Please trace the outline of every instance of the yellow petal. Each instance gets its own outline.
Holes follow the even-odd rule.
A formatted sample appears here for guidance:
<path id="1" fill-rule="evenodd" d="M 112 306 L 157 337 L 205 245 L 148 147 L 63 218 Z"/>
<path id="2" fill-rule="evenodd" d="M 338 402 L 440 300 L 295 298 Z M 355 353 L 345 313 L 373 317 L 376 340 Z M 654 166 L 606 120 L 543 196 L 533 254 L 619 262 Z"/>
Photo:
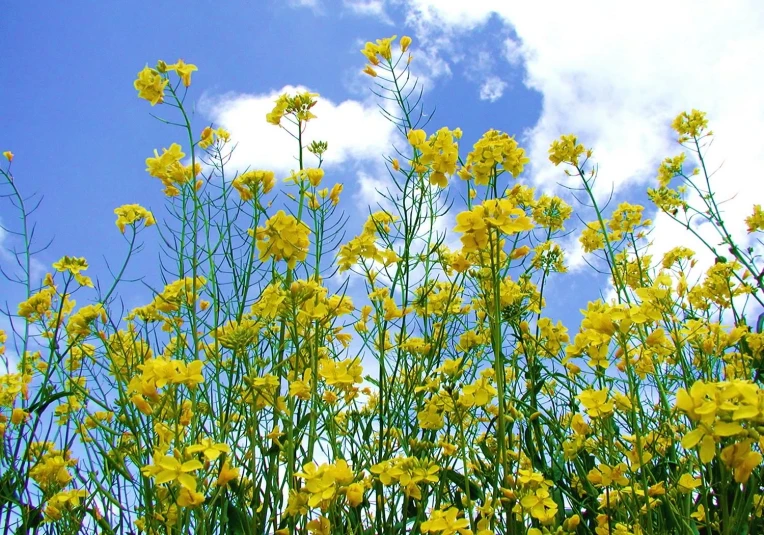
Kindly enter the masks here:
<path id="1" fill-rule="evenodd" d="M 690 432 L 685 435 L 682 440 L 682 446 L 687 449 L 690 449 L 694 447 L 698 444 L 705 434 L 705 431 L 701 428 L 697 428 Z"/>
<path id="2" fill-rule="evenodd" d="M 715 443 L 712 437 L 707 434 L 703 439 L 702 444 L 700 450 L 700 456 L 701 462 L 706 463 L 710 462 L 714 458 L 715 454 Z"/>
<path id="3" fill-rule="evenodd" d="M 719 422 L 714 425 L 714 435 L 725 437 L 736 435 L 742 432 L 744 430 L 740 424 L 732 422 Z"/>

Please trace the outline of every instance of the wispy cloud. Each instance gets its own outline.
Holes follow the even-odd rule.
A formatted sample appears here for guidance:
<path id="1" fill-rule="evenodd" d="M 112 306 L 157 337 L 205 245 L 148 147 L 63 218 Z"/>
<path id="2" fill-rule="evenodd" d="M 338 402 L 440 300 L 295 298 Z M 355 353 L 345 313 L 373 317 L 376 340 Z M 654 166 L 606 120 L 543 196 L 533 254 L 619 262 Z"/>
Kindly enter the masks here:
<path id="1" fill-rule="evenodd" d="M 490 76 L 482 83 L 480 90 L 480 100 L 487 100 L 491 102 L 495 102 L 503 96 L 505 88 L 506 88 L 508 84 L 496 76 Z"/>

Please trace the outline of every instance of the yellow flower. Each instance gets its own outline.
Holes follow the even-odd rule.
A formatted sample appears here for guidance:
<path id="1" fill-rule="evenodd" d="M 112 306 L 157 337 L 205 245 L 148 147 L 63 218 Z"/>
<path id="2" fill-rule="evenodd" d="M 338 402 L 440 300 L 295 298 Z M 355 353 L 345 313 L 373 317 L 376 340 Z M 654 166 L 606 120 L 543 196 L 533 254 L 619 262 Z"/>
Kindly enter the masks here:
<path id="1" fill-rule="evenodd" d="M 182 81 L 185 87 L 189 87 L 191 84 L 191 73 L 198 70 L 196 66 L 192 64 L 187 64 L 181 59 L 179 59 L 176 64 L 166 66 L 168 71 L 173 70 L 178 74 Z"/>
<path id="2" fill-rule="evenodd" d="M 328 518 L 321 516 L 320 518 L 309 521 L 306 526 L 309 533 L 316 535 L 331 535 L 331 524 Z"/>
<path id="3" fill-rule="evenodd" d="M 472 531 L 469 528 L 469 521 L 465 518 L 457 518 L 459 511 L 456 507 L 450 507 L 445 510 L 434 510 L 426 521 L 422 522 L 420 528 L 423 533 L 438 533 L 442 535 L 451 535 L 458 533 L 461 535 L 471 535 Z"/>
<path id="4" fill-rule="evenodd" d="M 530 247 L 526 245 L 525 245 L 518 248 L 514 249 L 510 255 L 511 260 L 512 259 L 518 259 L 522 258 L 527 255 L 530 251 Z"/>
<path id="5" fill-rule="evenodd" d="M 737 443 L 733 444 L 724 448 L 721 453 L 720 456 L 725 465 L 733 471 L 734 476 L 736 483 L 746 483 L 754 469 L 761 464 L 763 457 L 759 452 L 751 450 L 752 441 L 750 439 Z"/>
<path id="6" fill-rule="evenodd" d="M 665 158 L 661 164 L 658 171 L 658 180 L 660 188 L 666 188 L 671 180 L 676 176 L 682 174 L 683 168 L 683 163 L 685 159 L 685 154 L 682 153 L 674 157 Z"/>
<path id="7" fill-rule="evenodd" d="M 304 170 L 304 172 L 312 186 L 316 187 L 319 186 L 324 175 L 324 170 L 319 168 L 312 168 Z"/>
<path id="8" fill-rule="evenodd" d="M 597 418 L 609 415 L 613 413 L 614 406 L 613 402 L 607 400 L 609 390 L 607 387 L 600 390 L 596 390 L 589 388 L 577 396 L 576 396 L 582 404 L 586 407 L 588 415 L 593 418 Z"/>
<path id="9" fill-rule="evenodd" d="M 365 489 L 363 483 L 353 483 L 347 487 L 346 492 L 346 496 L 348 503 L 351 507 L 356 507 L 363 502 L 363 497 Z"/>
<path id="10" fill-rule="evenodd" d="M 550 517 L 554 517 L 557 513 L 558 507 L 556 503 L 551 497 L 549 491 L 545 488 L 537 488 L 534 493 L 526 495 L 520 502 L 524 510 L 528 511 L 533 517 L 545 524 L 549 521 Z"/>
<path id="11" fill-rule="evenodd" d="M 415 130 L 410 130 L 407 137 L 410 144 L 414 147 L 418 147 L 425 143 L 426 139 L 426 131 L 419 129 L 413 129 Z"/>
<path id="12" fill-rule="evenodd" d="M 271 171 L 261 170 L 251 170 L 241 174 L 235 178 L 232 184 L 239 194 L 243 201 L 247 201 L 251 200 L 260 193 L 265 194 L 269 193 L 275 185 L 275 173 Z"/>
<path id="13" fill-rule="evenodd" d="M 223 453 L 230 453 L 230 447 L 224 443 L 213 443 L 212 439 L 208 438 L 204 438 L 197 444 L 191 446 L 186 449 L 187 453 L 192 454 L 198 452 L 202 452 L 206 459 L 213 462 L 216 459 Z"/>
<path id="14" fill-rule="evenodd" d="M 747 224 L 747 229 L 748 233 L 751 233 L 764 230 L 764 212 L 759 204 L 753 206 L 753 214 L 745 219 L 745 223 Z"/>
<path id="15" fill-rule="evenodd" d="M 560 140 L 555 140 L 551 145 L 549 151 L 549 160 L 556 165 L 563 163 L 569 163 L 578 166 L 579 158 L 586 150 L 584 146 L 577 143 L 577 139 L 574 134 L 562 135 Z"/>
<path id="16" fill-rule="evenodd" d="M 12 162 L 13 160 L 14 154 L 10 151 L 5 151 L 4 150 L 3 155 L 9 162 Z"/>
<path id="17" fill-rule="evenodd" d="M 229 141 L 230 139 L 230 134 L 227 130 L 222 127 L 219 127 L 215 132 L 218 138 L 221 139 L 225 142 Z"/>
<path id="18" fill-rule="evenodd" d="M 401 51 L 405 53 L 411 44 L 412 42 L 412 38 L 408 36 L 403 36 L 400 41 L 400 45 Z"/>
<path id="19" fill-rule="evenodd" d="M 226 459 L 221 469 L 218 477 L 216 481 L 216 486 L 227 486 L 229 482 L 234 480 L 239 477 L 239 467 L 231 468 L 228 459 Z"/>
<path id="20" fill-rule="evenodd" d="M 154 465 L 148 465 L 143 467 L 142 472 L 146 475 L 150 475 L 155 478 L 156 484 L 160 484 L 172 482 L 177 480 L 181 486 L 191 491 L 195 491 L 196 487 L 196 478 L 190 473 L 203 468 L 202 463 L 197 460 L 191 460 L 182 463 L 172 456 L 166 455 L 159 459 L 154 458 Z"/>
<path id="21" fill-rule="evenodd" d="M 339 202 L 339 196 L 343 190 L 344 185 L 338 183 L 333 186 L 329 194 L 329 198 L 335 207 Z"/>
<path id="22" fill-rule="evenodd" d="M 586 478 L 594 485 L 603 487 L 607 487 L 615 483 L 621 486 L 625 486 L 629 484 L 629 479 L 624 475 L 628 468 L 624 463 L 620 463 L 612 468 L 605 464 L 600 464 L 597 469 L 591 469 Z"/>
<path id="23" fill-rule="evenodd" d="M 72 274 L 77 282 L 82 286 L 93 287 L 92 280 L 88 277 L 80 274 L 80 271 L 86 270 L 88 266 L 86 259 L 81 257 L 79 258 L 65 256 L 51 266 L 60 272 L 68 272 Z"/>
<path id="24" fill-rule="evenodd" d="M 17 425 L 23 423 L 29 417 L 29 413 L 22 409 L 17 407 L 12 410 L 11 423 Z"/>
<path id="25" fill-rule="evenodd" d="M 194 489 L 190 489 L 183 487 L 185 488 L 181 488 L 180 493 L 176 502 L 178 506 L 183 507 L 189 507 L 193 508 L 204 503 L 205 497 L 203 494 L 198 492 Z"/>
<path id="26" fill-rule="evenodd" d="M 679 479 L 677 483 L 677 487 L 679 491 L 685 494 L 692 492 L 696 488 L 701 485 L 700 479 L 694 477 L 688 473 L 684 473 Z"/>
<path id="27" fill-rule="evenodd" d="M 286 214 L 283 210 L 279 210 L 274 216 L 267 220 L 265 227 L 258 227 L 256 232 L 257 246 L 260 251 L 260 261 L 272 257 L 275 261 L 286 260 L 289 268 L 293 269 L 298 261 L 304 261 L 307 257 L 310 244 L 310 229 L 304 222 L 297 220 L 294 216 Z"/>
<path id="28" fill-rule="evenodd" d="M 144 208 L 137 204 L 122 205 L 114 210 L 114 212 L 117 216 L 116 224 L 120 231 L 124 233 L 126 226 L 143 221 L 146 227 L 154 225 L 156 222 L 152 213 Z"/>
<path id="29" fill-rule="evenodd" d="M 362 72 L 372 77 L 377 77 L 378 75 L 376 71 L 374 70 L 372 66 L 368 65 L 363 69 L 363 71 Z"/>
<path id="30" fill-rule="evenodd" d="M 708 125 L 705 112 L 694 109 L 690 113 L 682 112 L 676 117 L 672 123 L 672 127 L 679 135 L 680 144 L 693 138 L 700 137 Z"/>
<path id="31" fill-rule="evenodd" d="M 138 73 L 137 78 L 134 82 L 135 89 L 138 90 L 138 96 L 150 102 L 152 106 L 163 102 L 165 88 L 169 82 L 168 80 L 163 78 L 157 71 L 146 66 L 143 70 Z"/>
<path id="32" fill-rule="evenodd" d="M 739 424 L 731 422 L 718 422 L 712 427 L 702 423 L 695 429 L 686 434 L 681 441 L 682 446 L 687 449 L 695 448 L 700 442 L 700 458 L 701 462 L 706 463 L 710 462 L 714 457 L 716 453 L 716 438 L 736 435 L 742 432 L 743 428 Z"/>
<path id="33" fill-rule="evenodd" d="M 69 335 L 73 337 L 80 336 L 87 336 L 91 333 L 90 324 L 100 317 L 103 322 L 106 323 L 106 313 L 102 304 L 98 303 L 93 305 L 87 305 L 80 308 L 76 313 L 71 315 L 67 324 L 66 329 Z"/>
<path id="34" fill-rule="evenodd" d="M 199 146 L 202 148 L 207 148 L 213 144 L 215 132 L 210 126 L 206 126 L 203 130 L 200 136 Z"/>

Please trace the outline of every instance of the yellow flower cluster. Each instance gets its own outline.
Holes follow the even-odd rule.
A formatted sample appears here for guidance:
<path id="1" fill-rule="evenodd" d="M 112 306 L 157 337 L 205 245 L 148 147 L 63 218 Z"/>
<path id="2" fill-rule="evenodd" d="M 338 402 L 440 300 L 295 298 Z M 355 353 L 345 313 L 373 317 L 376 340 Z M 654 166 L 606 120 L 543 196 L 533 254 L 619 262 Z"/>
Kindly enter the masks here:
<path id="1" fill-rule="evenodd" d="M 515 139 L 507 134 L 494 130 L 489 130 L 473 145 L 473 151 L 468 154 L 465 166 L 458 173 L 461 178 L 465 180 L 472 178 L 476 185 L 488 185 L 491 179 L 505 171 L 509 173 L 515 178 L 521 174 L 525 164 L 531 161 L 525 155 L 524 149 L 520 148 Z"/>
<path id="2" fill-rule="evenodd" d="M 657 178 L 660 188 L 666 188 L 670 182 L 674 177 L 683 173 L 683 163 L 685 159 L 685 153 L 682 153 L 674 157 L 665 158 L 659 167 Z"/>
<path id="3" fill-rule="evenodd" d="M 587 151 L 583 145 L 578 143 L 576 136 L 572 134 L 564 135 L 558 140 L 553 141 L 549 150 L 549 160 L 556 165 L 563 163 L 568 163 L 578 167 L 580 156 L 586 152 L 587 158 L 591 156 L 591 150 Z"/>
<path id="4" fill-rule="evenodd" d="M 709 463 L 717 453 L 716 444 L 726 437 L 741 437 L 740 441 L 733 443 L 722 450 L 721 458 L 732 471 L 737 482 L 746 482 L 754 468 L 762 462 L 762 456 L 759 452 L 751 451 L 752 440 L 745 440 L 746 436 L 760 437 L 754 428 L 764 424 L 764 415 L 760 408 L 764 393 L 756 384 L 747 381 L 736 380 L 716 383 L 695 381 L 689 390 L 681 389 L 677 392 L 676 407 L 696 423 L 696 428 L 685 435 L 682 440 L 683 448 L 693 448 L 700 445 L 699 454 L 701 462 Z M 744 423 L 748 424 L 753 433 L 747 433 Z"/>
<path id="5" fill-rule="evenodd" d="M 426 521 L 422 522 L 420 528 L 423 533 L 438 533 L 444 535 L 452 535 L 457 533 L 460 535 L 472 535 L 472 531 L 469 527 L 469 520 L 463 517 L 458 517 L 459 511 L 456 507 L 449 507 L 445 509 L 439 509 L 433 510 Z"/>
<path id="6" fill-rule="evenodd" d="M 100 317 L 104 324 L 107 320 L 106 311 L 101 303 L 91 305 L 87 305 L 82 307 L 75 313 L 70 316 L 66 328 L 69 336 L 73 338 L 86 336 L 91 333 L 91 329 L 90 324 Z"/>
<path id="7" fill-rule="evenodd" d="M 139 72 L 133 86 L 138 92 L 138 97 L 146 100 L 150 102 L 152 106 L 163 102 L 164 98 L 164 90 L 169 83 L 168 79 L 164 77 L 156 70 L 147 66 Z"/>
<path id="8" fill-rule="evenodd" d="M 256 342 L 260 331 L 261 325 L 249 318 L 243 317 L 240 321 L 232 320 L 211 332 L 212 336 L 219 342 L 222 347 L 236 351 L 242 351 Z"/>
<path id="9" fill-rule="evenodd" d="M 399 256 L 392 249 L 382 249 L 377 246 L 377 233 L 386 234 L 390 232 L 390 225 L 399 219 L 395 216 L 383 211 L 379 211 L 370 215 L 365 223 L 361 234 L 340 247 L 337 258 L 337 262 L 340 272 L 347 271 L 361 259 L 365 259 L 380 263 L 384 266 L 390 265 L 400 260 Z"/>
<path id="10" fill-rule="evenodd" d="M 760 231 L 764 230 L 764 212 L 759 204 L 753 206 L 753 214 L 745 219 L 746 224 L 748 233 L 760 232 Z"/>
<path id="11" fill-rule="evenodd" d="M 44 512 L 47 519 L 52 521 L 61 520 L 64 510 L 71 510 L 80 506 L 80 501 L 88 496 L 88 492 L 83 489 L 69 489 L 71 490 L 59 491 L 48 500 Z"/>
<path id="12" fill-rule="evenodd" d="M 144 476 L 153 478 L 157 485 L 177 482 L 179 484 L 177 504 L 182 507 L 194 507 L 203 503 L 205 498 L 203 494 L 197 492 L 197 479 L 193 473 L 204 468 L 203 464 L 197 459 L 182 461 L 173 456 L 155 454 L 153 458 L 153 464 L 144 466 L 141 471 Z"/>
<path id="13" fill-rule="evenodd" d="M 92 281 L 89 277 L 82 274 L 81 271 L 88 269 L 88 265 L 86 259 L 82 257 L 73 257 L 65 256 L 51 266 L 59 272 L 67 272 L 71 274 L 79 285 L 86 287 L 93 287 Z"/>
<path id="14" fill-rule="evenodd" d="M 489 241 L 489 237 L 493 235 L 492 230 L 496 230 L 503 235 L 511 235 L 532 230 L 534 226 L 532 220 L 528 217 L 523 209 L 518 207 L 509 199 L 504 198 L 500 199 L 488 199 L 481 205 L 476 205 L 470 210 L 459 213 L 456 217 L 457 224 L 453 231 L 464 233 L 461 238 L 464 253 L 477 252 L 487 248 Z"/>
<path id="15" fill-rule="evenodd" d="M 208 148 L 214 144 L 216 139 L 220 140 L 224 143 L 229 141 L 230 137 L 230 133 L 222 127 L 215 129 L 207 125 L 203 130 L 200 136 L 200 139 L 198 143 L 200 147 L 204 149 Z"/>
<path id="16" fill-rule="evenodd" d="M 439 130 L 426 139 L 426 133 L 422 130 L 409 130 L 408 139 L 409 143 L 419 151 L 418 158 L 411 162 L 412 167 L 418 172 L 424 173 L 427 169 L 431 170 L 429 177 L 430 183 L 442 188 L 447 186 L 447 177 L 455 173 L 458 159 L 458 145 L 453 139 L 461 139 L 462 133 L 460 129 L 450 130 L 444 127 Z"/>
<path id="17" fill-rule="evenodd" d="M 165 89 L 169 83 L 169 78 L 165 75 L 169 71 L 173 71 L 177 73 L 185 87 L 189 87 L 191 83 L 191 73 L 198 70 L 196 66 L 192 64 L 186 64 L 181 58 L 174 64 L 169 65 L 160 60 L 155 68 L 151 68 L 147 66 L 139 72 L 133 86 L 138 92 L 138 97 L 144 99 L 150 102 L 152 106 L 163 102 Z"/>
<path id="18" fill-rule="evenodd" d="M 266 194 L 272 190 L 275 184 L 275 175 L 272 171 L 258 170 L 251 170 L 237 176 L 232 183 L 233 187 L 237 190 L 241 198 L 245 202 L 251 200 L 261 193 Z"/>
<path id="19" fill-rule="evenodd" d="M 380 39 L 376 39 L 376 43 L 367 42 L 361 52 L 372 65 L 380 65 L 380 58 L 389 61 L 392 59 L 392 50 L 391 46 L 393 41 L 398 37 L 394 34 L 392 37 Z M 411 42 L 410 38 L 406 39 L 404 36 L 401 41 L 401 48 L 408 47 Z"/>
<path id="20" fill-rule="evenodd" d="M 310 229 L 304 222 L 297 220 L 294 216 L 286 214 L 283 210 L 279 210 L 276 214 L 267 220 L 265 227 L 258 227 L 255 233 L 261 261 L 272 257 L 276 261 L 285 260 L 289 268 L 293 269 L 298 261 L 304 261 L 307 257 L 310 244 Z"/>
<path id="21" fill-rule="evenodd" d="M 146 227 L 156 224 L 153 213 L 137 204 L 130 204 L 128 205 L 123 205 L 115 209 L 114 212 L 117 216 L 116 225 L 122 233 L 124 233 L 126 226 L 143 221 Z"/>
<path id="22" fill-rule="evenodd" d="M 60 489 L 69 483 L 73 478 L 68 469 L 77 465 L 77 460 L 72 458 L 69 451 L 63 452 L 52 448 L 52 443 L 38 443 L 39 453 L 30 470 L 30 477 L 44 490 Z"/>
<path id="23" fill-rule="evenodd" d="M 291 115 L 300 123 L 307 122 L 317 117 L 310 111 L 317 103 L 318 93 L 303 92 L 292 96 L 285 94 L 280 95 L 277 100 L 273 110 L 266 115 L 267 122 L 274 125 L 280 125 L 283 117 Z"/>
<path id="24" fill-rule="evenodd" d="M 679 134 L 679 142 L 683 143 L 691 139 L 701 137 L 708 125 L 708 123 L 705 112 L 694 109 L 690 112 L 682 112 L 675 118 L 672 124 L 672 128 Z M 708 135 L 713 134 L 709 131 Z"/>
<path id="25" fill-rule="evenodd" d="M 343 390 L 348 390 L 352 388 L 354 384 L 359 384 L 363 381 L 362 378 L 363 368 L 357 359 L 348 359 L 339 362 L 326 358 L 319 360 L 319 376 L 324 380 L 327 385 L 336 387 Z"/>
<path id="26" fill-rule="evenodd" d="M 357 506 L 363 499 L 364 487 L 363 483 L 353 483 L 356 477 L 345 460 L 339 460 L 331 464 L 326 463 L 319 466 L 312 462 L 303 465 L 303 471 L 295 473 L 295 476 L 303 479 L 306 483 L 300 490 L 301 497 L 290 497 L 290 503 L 307 498 L 306 503 L 311 508 L 319 507 L 325 512 L 338 497 L 345 495 L 348 503 L 351 507 Z"/>
<path id="27" fill-rule="evenodd" d="M 176 322 L 164 315 L 170 315 L 179 311 L 183 305 L 191 307 L 199 297 L 199 293 L 207 281 L 204 277 L 198 276 L 197 278 L 187 277 L 170 283 L 147 305 L 133 309 L 127 316 L 128 321 L 137 317 L 146 322 L 159 321 L 165 321 L 165 329 L 169 331 Z M 181 323 L 183 319 L 177 318 Z"/>
<path id="28" fill-rule="evenodd" d="M 192 165 L 184 166 L 179 162 L 185 155 L 182 151 L 180 145 L 173 143 L 169 149 L 164 148 L 161 157 L 156 149 L 154 151 L 154 157 L 146 159 L 147 170 L 151 177 L 159 178 L 162 183 L 165 187 L 164 193 L 170 197 L 179 195 L 180 192 L 177 186 L 182 186 L 190 181 L 201 172 L 201 164 L 197 161 L 192 169 Z"/>
<path id="29" fill-rule="evenodd" d="M 420 485 L 434 484 L 439 481 L 438 473 L 440 469 L 439 465 L 434 461 L 412 457 L 396 457 L 396 458 L 379 463 L 371 467 L 371 471 L 383 485 L 388 486 L 396 484 L 402 488 L 407 496 L 417 500 L 422 499 Z"/>
<path id="30" fill-rule="evenodd" d="M 201 360 L 195 360 L 189 363 L 179 360 L 163 356 L 146 360 L 136 367 L 142 372 L 130 380 L 129 391 L 132 395 L 131 400 L 138 409 L 145 414 L 152 414 L 154 409 L 151 403 L 156 404 L 160 402 L 161 396 L 159 390 L 168 385 L 184 385 L 192 389 L 205 381 L 202 372 L 204 364 Z"/>

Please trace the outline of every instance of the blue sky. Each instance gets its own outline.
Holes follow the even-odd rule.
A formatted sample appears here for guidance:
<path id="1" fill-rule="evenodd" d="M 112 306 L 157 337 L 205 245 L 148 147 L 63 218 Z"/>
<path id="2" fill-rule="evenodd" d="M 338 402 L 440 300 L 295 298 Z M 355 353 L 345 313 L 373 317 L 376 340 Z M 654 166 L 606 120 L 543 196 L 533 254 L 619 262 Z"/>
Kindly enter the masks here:
<path id="1" fill-rule="evenodd" d="M 600 167 L 599 194 L 604 197 L 614 187 L 617 200 L 642 200 L 661 160 L 680 151 L 668 126 L 677 113 L 695 107 L 707 111 L 717 138 L 710 156 L 712 168 L 720 166 L 718 188 L 725 198 L 739 194 L 728 206 L 732 230 L 745 242 L 742 220 L 755 202 L 764 202 L 764 154 L 756 137 L 764 125 L 760 88 L 764 77 L 764 8 L 758 2 L 710 2 L 638 3 L 590 2 L 571 10 L 569 3 L 535 6 L 528 2 L 417 0 L 360 0 L 232 1 L 222 2 L 90 2 L 8 3 L 0 21 L 3 78 L 0 86 L 0 150 L 14 151 L 13 173 L 23 192 L 44 194 L 43 204 L 32 220 L 38 224 L 38 243 L 55 240 L 37 259 L 46 266 L 66 254 L 88 258 L 92 275 L 110 280 L 103 257 L 116 264 L 126 250 L 114 223 L 114 207 L 137 202 L 161 214 L 163 201 L 159 182 L 146 175 L 144 161 L 154 150 L 178 140 L 179 133 L 151 119 L 149 104 L 138 99 L 131 83 L 143 65 L 182 58 L 199 66 L 191 88 L 198 130 L 213 121 L 229 128 L 239 147 L 233 167 L 272 168 L 284 177 L 291 165 L 289 137 L 264 122 L 264 112 L 285 87 L 301 86 L 322 95 L 316 138 L 328 140 L 327 180 L 345 183 L 345 205 L 363 219 L 375 186 L 385 183 L 382 155 L 392 153 L 391 143 L 401 142 L 379 117 L 359 50 L 365 41 L 396 34 L 413 36 L 414 71 L 424 83 L 426 108 L 437 109 L 430 131 L 445 125 L 464 129 L 463 155 L 487 128 L 514 133 L 533 161 L 520 180 L 562 194 L 563 172 L 546 161 L 548 144 L 562 133 L 576 132 L 584 144 L 593 147 Z M 578 321 L 576 310 L 596 297 L 601 281 L 591 276 L 576 245 L 577 231 L 566 244 L 573 273 L 564 276 L 554 314 Z M 147 250 L 133 263 L 130 275 L 158 275 L 155 235 L 146 231 Z M 656 254 L 688 238 L 669 221 L 656 218 Z M 6 225 L 16 216 L 3 203 L 0 218 Z M 2 281 L 0 295 L 13 295 Z M 13 247 L 13 240 L 6 235 L 2 245 Z"/>

